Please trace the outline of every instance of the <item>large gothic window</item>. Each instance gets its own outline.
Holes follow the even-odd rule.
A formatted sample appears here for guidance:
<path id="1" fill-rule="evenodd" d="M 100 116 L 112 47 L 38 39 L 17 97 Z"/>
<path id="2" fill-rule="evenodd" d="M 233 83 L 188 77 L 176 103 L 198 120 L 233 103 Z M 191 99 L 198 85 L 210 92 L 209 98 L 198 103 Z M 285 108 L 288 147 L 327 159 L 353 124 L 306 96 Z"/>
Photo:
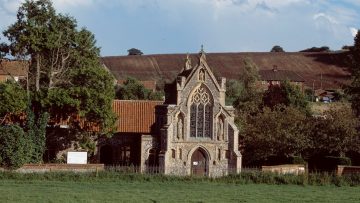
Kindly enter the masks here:
<path id="1" fill-rule="evenodd" d="M 198 138 L 207 137 L 211 137 L 212 133 L 212 103 L 211 98 L 208 91 L 207 92 L 205 87 L 199 87 L 194 93 L 191 100 L 190 113 L 190 136 L 193 137 L 200 137 Z"/>

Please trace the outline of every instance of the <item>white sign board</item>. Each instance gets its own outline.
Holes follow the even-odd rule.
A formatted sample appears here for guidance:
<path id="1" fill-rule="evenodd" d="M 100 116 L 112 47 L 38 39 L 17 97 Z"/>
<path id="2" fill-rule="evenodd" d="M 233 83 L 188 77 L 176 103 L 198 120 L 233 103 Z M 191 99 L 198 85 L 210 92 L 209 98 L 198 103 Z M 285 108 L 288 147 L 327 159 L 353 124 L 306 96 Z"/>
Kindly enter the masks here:
<path id="1" fill-rule="evenodd" d="M 67 164 L 87 164 L 87 152 L 67 152 Z"/>

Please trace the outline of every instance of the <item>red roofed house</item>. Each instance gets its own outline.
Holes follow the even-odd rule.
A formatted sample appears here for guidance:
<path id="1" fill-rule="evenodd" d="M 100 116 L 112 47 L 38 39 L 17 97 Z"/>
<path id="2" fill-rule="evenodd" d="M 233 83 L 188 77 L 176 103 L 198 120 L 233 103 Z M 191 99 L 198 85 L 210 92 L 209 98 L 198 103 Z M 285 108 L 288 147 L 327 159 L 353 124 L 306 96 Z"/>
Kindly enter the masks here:
<path id="1" fill-rule="evenodd" d="M 12 61 L 8 60 L 0 59 L 0 82 L 4 82 L 8 80 L 13 80 L 17 81 L 26 80 L 27 75 L 27 71 L 28 63 L 25 61 Z"/>
<path id="2" fill-rule="evenodd" d="M 260 83 L 260 87 L 264 90 L 267 90 L 270 85 L 280 85 L 281 82 L 286 80 L 290 82 L 290 83 L 299 87 L 301 91 L 304 91 L 305 84 L 304 86 L 305 80 L 300 75 L 293 71 L 289 70 L 281 70 L 276 67 L 278 66 L 274 66 L 272 70 L 260 70 L 259 73 L 261 79 Z"/>

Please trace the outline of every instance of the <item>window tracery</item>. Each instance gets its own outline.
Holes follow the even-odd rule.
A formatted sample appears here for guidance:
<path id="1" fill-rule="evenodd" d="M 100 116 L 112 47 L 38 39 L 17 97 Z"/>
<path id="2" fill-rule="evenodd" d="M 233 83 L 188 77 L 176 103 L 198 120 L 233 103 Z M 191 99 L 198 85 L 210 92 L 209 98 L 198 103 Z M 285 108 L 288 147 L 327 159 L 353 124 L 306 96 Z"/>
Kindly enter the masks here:
<path id="1" fill-rule="evenodd" d="M 190 136 L 193 137 L 211 137 L 212 127 L 212 105 L 211 98 L 208 91 L 203 87 L 199 87 L 194 93 L 191 100 L 190 113 Z"/>

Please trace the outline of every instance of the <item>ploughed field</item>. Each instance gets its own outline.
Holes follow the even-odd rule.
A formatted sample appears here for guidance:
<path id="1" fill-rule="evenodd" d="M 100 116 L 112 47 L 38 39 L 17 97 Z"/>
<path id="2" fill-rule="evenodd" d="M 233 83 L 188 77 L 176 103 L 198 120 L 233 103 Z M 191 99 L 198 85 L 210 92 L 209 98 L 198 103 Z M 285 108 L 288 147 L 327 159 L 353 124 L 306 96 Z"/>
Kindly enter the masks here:
<path id="1" fill-rule="evenodd" d="M 139 180 L 103 179 L 99 180 L 93 179 L 85 180 L 87 179 L 74 180 L 68 179 L 62 180 L 44 179 L 38 180 L 30 178 L 2 178 L 0 181 L 0 202 L 267 202 L 360 202 L 360 186 L 354 187 L 346 186 L 338 187 L 334 185 L 320 186 L 254 184 L 241 184 L 211 181 L 188 181 L 178 180 L 144 179 Z"/>

